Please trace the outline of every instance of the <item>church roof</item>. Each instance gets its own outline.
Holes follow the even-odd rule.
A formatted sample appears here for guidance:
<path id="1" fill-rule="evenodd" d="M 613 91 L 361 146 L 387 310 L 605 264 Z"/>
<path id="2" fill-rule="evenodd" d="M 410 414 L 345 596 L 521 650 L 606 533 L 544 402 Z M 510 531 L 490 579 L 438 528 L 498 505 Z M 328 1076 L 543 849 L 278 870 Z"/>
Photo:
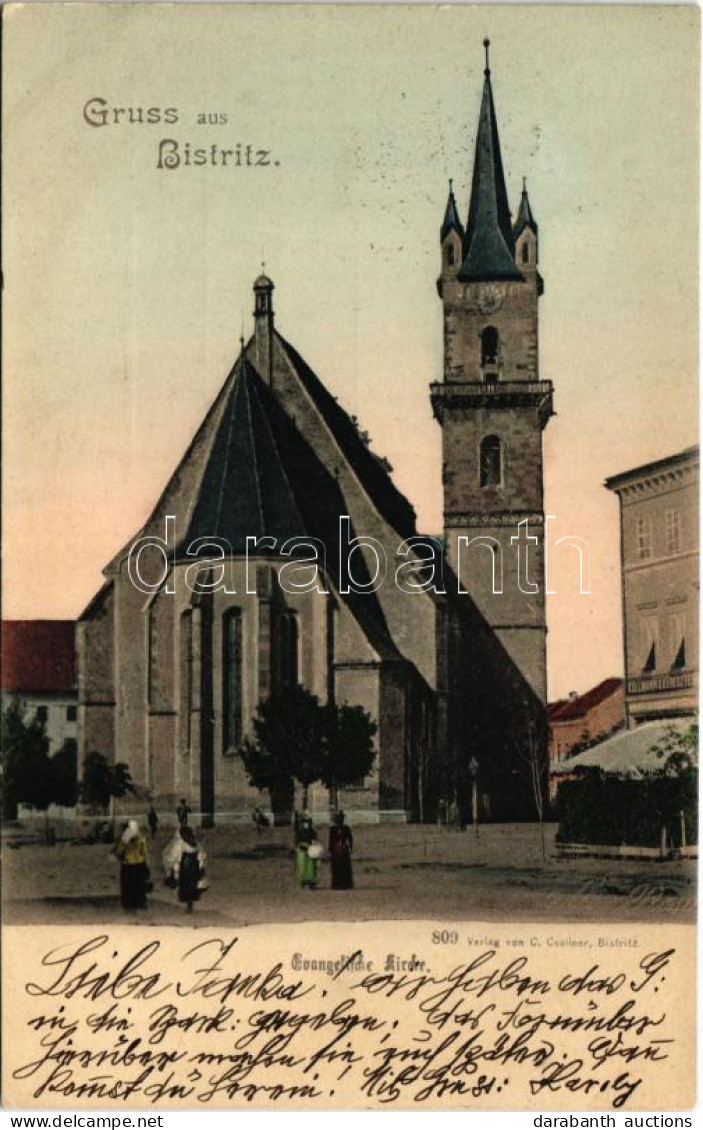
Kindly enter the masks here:
<path id="1" fill-rule="evenodd" d="M 536 234 L 538 233 L 538 226 L 534 218 L 531 208 L 525 181 L 523 179 L 523 186 L 520 205 L 517 218 L 513 228 L 513 236 L 516 241 L 525 227 L 530 227 L 532 231 Z"/>
<path id="2" fill-rule="evenodd" d="M 339 518 L 350 513 L 340 486 L 337 467 L 325 465 L 250 359 L 257 354 L 252 341 L 242 351 L 220 392 L 142 529 L 126 544 L 104 571 L 109 575 L 117 570 L 135 542 L 146 535 L 164 537 L 166 515 L 176 516 L 176 560 L 198 538 L 229 543 L 235 556 L 246 554 L 248 537 L 275 537 L 278 548 L 290 538 L 313 539 L 325 547 L 327 573 L 333 579 L 339 575 Z M 400 534 L 399 541 L 416 533 L 414 509 L 394 485 L 381 460 L 370 451 L 353 422 L 291 344 L 274 331 L 274 345 L 283 351 L 292 369 L 336 442 L 340 463 L 347 462 L 380 515 Z M 373 647 L 382 659 L 400 659 L 375 592 L 352 593 L 344 597 Z M 363 557 L 357 554 L 355 573 L 366 568 Z M 349 534 L 353 538 L 361 532 L 352 526 Z M 358 581 L 371 580 L 359 574 Z"/>
<path id="3" fill-rule="evenodd" d="M 523 276 L 515 264 L 513 231 L 502 162 L 489 68 L 486 65 L 483 93 L 476 142 L 470 207 L 464 243 L 464 261 L 458 277 L 463 281 L 490 280 L 522 280 Z"/>

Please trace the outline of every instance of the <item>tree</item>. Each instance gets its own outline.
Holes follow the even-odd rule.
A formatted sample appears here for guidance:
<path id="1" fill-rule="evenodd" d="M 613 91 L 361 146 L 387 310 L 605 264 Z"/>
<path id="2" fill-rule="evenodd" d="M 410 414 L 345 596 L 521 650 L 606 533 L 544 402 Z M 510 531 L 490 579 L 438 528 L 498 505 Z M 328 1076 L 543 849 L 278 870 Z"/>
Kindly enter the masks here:
<path id="1" fill-rule="evenodd" d="M 16 695 L 2 713 L 0 740 L 0 767 L 2 779 L 2 809 L 3 819 L 16 819 L 18 802 L 33 803 L 30 797 L 36 784 L 37 795 L 48 775 L 48 753 L 49 743 L 43 723 L 36 716 L 29 721 L 25 722 L 25 709 Z"/>
<path id="2" fill-rule="evenodd" d="M 314 694 L 300 686 L 288 688 L 260 703 L 254 721 L 254 737 L 244 742 L 241 752 L 251 786 L 270 791 L 275 812 L 274 796 L 290 795 L 293 782 L 297 780 L 303 788 L 303 808 L 307 808 L 310 785 L 321 780 L 330 790 L 336 807 L 338 789 L 359 780 L 371 771 L 374 758 L 373 738 L 377 728 L 370 716 L 359 706 L 329 704 L 323 707 Z"/>
<path id="3" fill-rule="evenodd" d="M 85 757 L 83 778 L 80 787 L 80 795 L 84 803 L 102 808 L 104 810 L 110 809 L 113 832 L 115 823 L 114 800 L 135 792 L 129 768 L 126 763 L 119 762 L 111 765 L 104 756 L 97 752 L 91 752 Z"/>
<path id="4" fill-rule="evenodd" d="M 529 782 L 539 826 L 542 857 L 544 863 L 547 857 L 544 824 L 548 776 L 548 765 L 546 743 L 541 741 L 534 719 L 527 717 L 524 738 L 518 746 L 518 759 Z"/>
<path id="5" fill-rule="evenodd" d="M 367 776 L 372 771 L 375 755 L 373 740 L 378 726 L 361 706 L 339 705 L 332 703 L 325 706 L 325 754 L 322 780 L 330 790 L 333 809 L 338 809 L 338 789 L 352 784 Z"/>

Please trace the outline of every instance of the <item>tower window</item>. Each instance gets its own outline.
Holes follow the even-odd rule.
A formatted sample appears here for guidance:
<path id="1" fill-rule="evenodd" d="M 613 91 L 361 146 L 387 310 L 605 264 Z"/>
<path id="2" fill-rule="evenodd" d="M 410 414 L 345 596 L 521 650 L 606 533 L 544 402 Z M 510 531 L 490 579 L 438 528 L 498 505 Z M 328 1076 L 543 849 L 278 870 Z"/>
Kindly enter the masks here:
<path id="1" fill-rule="evenodd" d="M 529 245 L 527 241 L 522 245 L 522 260 L 523 264 L 528 264 L 530 260 Z"/>
<path id="2" fill-rule="evenodd" d="M 449 244 L 446 250 L 446 254 L 447 264 L 452 267 L 455 263 L 455 249 L 453 245 Z"/>
<path id="3" fill-rule="evenodd" d="M 483 439 L 480 450 L 480 486 L 486 487 L 500 486 L 502 474 L 502 462 L 501 441 L 497 436 L 493 435 Z"/>
<path id="4" fill-rule="evenodd" d="M 498 359 L 499 337 L 497 329 L 492 326 L 488 326 L 481 332 L 481 363 L 482 367 L 497 365 Z"/>
<path id="5" fill-rule="evenodd" d="M 228 610 L 223 619 L 223 747 L 225 751 L 235 748 L 240 744 L 242 736 L 242 624 L 241 609 L 233 608 Z"/>

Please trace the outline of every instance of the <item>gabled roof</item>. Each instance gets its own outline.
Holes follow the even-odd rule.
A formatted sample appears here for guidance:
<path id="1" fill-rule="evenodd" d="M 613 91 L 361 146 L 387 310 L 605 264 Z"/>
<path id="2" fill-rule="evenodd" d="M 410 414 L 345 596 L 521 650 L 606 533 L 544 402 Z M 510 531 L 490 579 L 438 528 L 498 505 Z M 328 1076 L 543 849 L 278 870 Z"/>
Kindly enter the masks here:
<path id="1" fill-rule="evenodd" d="M 476 142 L 470 207 L 464 243 L 464 261 L 458 277 L 463 281 L 490 280 L 523 280 L 514 258 L 514 242 L 511 218 L 504 176 L 489 68 L 484 72 L 485 78 Z"/>
<path id="2" fill-rule="evenodd" d="M 440 232 L 440 240 L 442 243 L 451 230 L 455 230 L 463 241 L 464 236 L 464 229 L 459 217 L 458 211 L 452 185 L 452 181 L 450 178 L 449 185 L 449 193 L 444 218 Z"/>
<path id="3" fill-rule="evenodd" d="M 623 688 L 623 682 L 621 678 L 612 677 L 603 681 L 582 695 L 552 704 L 548 709 L 549 724 L 557 722 L 569 722 L 586 717 L 591 710 Z"/>
<path id="4" fill-rule="evenodd" d="M 531 209 L 525 181 L 523 179 L 523 186 L 518 214 L 516 221 L 513 228 L 513 237 L 515 241 L 523 231 L 525 227 L 529 227 L 537 236 L 538 232 L 538 226 L 535 220 Z"/>
<path id="5" fill-rule="evenodd" d="M 75 634 L 75 622 L 71 620 L 12 620 L 1 622 L 1 686 L 3 691 L 33 693 L 70 693 L 76 691 Z"/>
<path id="6" fill-rule="evenodd" d="M 116 571 L 134 543 L 147 534 L 163 538 L 166 514 L 176 516 L 176 559 L 198 538 L 229 543 L 235 556 L 247 553 L 247 537 L 275 537 L 278 549 L 288 539 L 309 537 L 325 545 L 327 572 L 333 578 L 339 575 L 339 518 L 349 512 L 334 469 L 324 465 L 247 356 L 250 347 L 246 345 L 145 525 L 113 559 L 106 571 Z M 346 458 L 378 511 L 404 539 L 415 533 L 414 510 L 392 482 L 380 459 L 371 452 L 353 423 L 292 346 L 276 333 L 276 340 L 337 442 L 341 459 Z M 373 647 L 384 660 L 401 658 L 391 638 L 376 593 L 350 593 L 345 599 Z M 354 570 L 365 570 L 364 560 L 359 554 Z M 351 528 L 351 538 L 361 533 Z"/>

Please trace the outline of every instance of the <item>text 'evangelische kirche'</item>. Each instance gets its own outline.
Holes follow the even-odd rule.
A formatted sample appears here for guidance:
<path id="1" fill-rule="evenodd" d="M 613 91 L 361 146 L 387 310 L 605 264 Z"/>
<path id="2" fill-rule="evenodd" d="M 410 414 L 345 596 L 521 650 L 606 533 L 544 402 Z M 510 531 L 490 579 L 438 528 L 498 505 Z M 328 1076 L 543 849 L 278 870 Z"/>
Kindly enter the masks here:
<path id="1" fill-rule="evenodd" d="M 443 435 L 444 542 L 418 535 L 413 509 L 345 411 L 274 324 L 273 282 L 263 274 L 254 283 L 254 330 L 145 525 L 104 570 L 105 582 L 78 621 L 80 758 L 92 751 L 128 764 L 140 795 L 150 792 L 158 809 L 171 810 L 182 796 L 205 823 L 245 819 L 263 798 L 249 786 L 239 750 L 260 701 L 298 681 L 324 701 L 362 705 L 377 722 L 374 773 L 342 792 L 342 804 L 352 819 L 432 820 L 440 798 L 465 805 L 476 768 L 485 816 L 502 819 L 534 814 L 533 786 L 524 756 L 546 746 L 546 630 L 544 605 L 542 432 L 552 412 L 552 384 L 539 379 L 537 307 L 543 286 L 537 267 L 538 228 L 524 187 L 515 224 L 509 208 L 487 59 L 479 117 L 468 220 L 463 225 L 452 188 L 441 228 L 441 272 L 438 285 L 444 311 L 444 376 L 431 387 L 431 404 Z M 279 583 L 280 548 L 292 539 L 324 548 L 324 582 L 301 591 Z M 166 574 L 157 590 L 145 595 L 130 578 L 129 550 L 139 538 L 163 539 L 173 530 Z M 387 581 L 374 588 L 375 564 L 367 549 L 353 554 L 358 586 L 340 586 L 340 517 L 348 517 L 349 538 L 374 539 L 384 548 L 389 565 Z M 230 547 L 226 582 L 216 584 L 206 551 L 196 559 L 186 548 L 216 542 Z M 538 540 L 532 544 L 529 585 L 518 578 L 516 544 L 523 523 Z M 442 557 L 441 579 L 422 589 L 423 563 L 430 551 Z M 400 563 L 416 576 L 416 591 L 407 591 L 393 581 Z M 321 816 L 330 811 L 327 792 L 316 785 L 310 805 Z M 502 583 L 496 587 L 496 562 L 501 562 Z M 462 552 L 472 564 L 464 577 Z"/>

